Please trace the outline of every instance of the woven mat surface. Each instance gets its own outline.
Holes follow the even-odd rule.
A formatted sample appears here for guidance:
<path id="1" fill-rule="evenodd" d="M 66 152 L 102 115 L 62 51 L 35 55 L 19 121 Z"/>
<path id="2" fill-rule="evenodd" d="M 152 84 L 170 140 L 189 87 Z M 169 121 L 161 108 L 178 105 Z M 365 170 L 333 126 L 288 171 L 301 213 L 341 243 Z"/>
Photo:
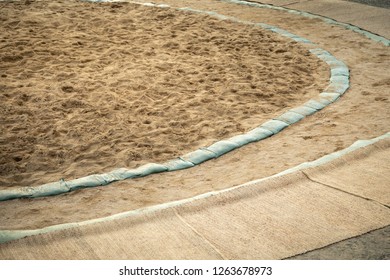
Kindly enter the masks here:
<path id="1" fill-rule="evenodd" d="M 390 156 L 390 140 L 386 139 L 365 148 L 360 149 L 320 167 L 312 168 L 246 186 L 191 202 L 146 214 L 140 214 L 125 218 L 33 236 L 0 244 L 0 259 L 277 259 L 286 258 L 312 250 L 389 225 L 390 221 L 389 197 L 390 171 L 387 163 Z"/>

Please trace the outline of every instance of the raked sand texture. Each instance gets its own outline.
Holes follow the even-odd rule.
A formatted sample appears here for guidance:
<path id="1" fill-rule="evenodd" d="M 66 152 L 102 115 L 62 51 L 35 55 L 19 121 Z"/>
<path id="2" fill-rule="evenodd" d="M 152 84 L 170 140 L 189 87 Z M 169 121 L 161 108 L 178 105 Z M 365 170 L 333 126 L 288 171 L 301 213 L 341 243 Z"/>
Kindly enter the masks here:
<path id="1" fill-rule="evenodd" d="M 176 200 L 183 199 L 207 192 L 236 186 L 251 180 L 265 177 L 275 174 L 304 162 L 312 161 L 322 156 L 347 147 L 357 140 L 374 138 L 387 132 L 390 124 L 388 90 L 390 83 L 389 75 L 390 61 L 389 48 L 344 28 L 327 24 L 320 20 L 310 19 L 284 12 L 249 7 L 208 0 L 155 0 L 180 8 L 186 6 L 195 9 L 212 10 L 222 14 L 253 22 L 264 22 L 284 29 L 308 39 L 346 63 L 351 71 L 351 87 L 345 95 L 332 105 L 292 126 L 272 138 L 243 147 L 215 160 L 209 161 L 195 168 L 178 172 L 159 174 L 139 179 L 114 183 L 108 186 L 82 190 L 58 196 L 35 199 L 21 199 L 1 202 L 0 213 L 0 229 L 33 229 L 58 224 L 83 221 Z M 18 247 L 18 253 L 7 254 L 8 258 L 21 256 L 29 252 L 22 249 L 20 241 L 35 246 L 38 237 L 32 237 L 1 247 L 1 254 Z M 351 192 L 351 185 L 340 194 L 343 198 L 346 191 L 354 194 L 357 200 L 359 196 L 374 199 L 373 192 L 364 193 L 371 185 L 371 181 Z M 387 223 L 377 222 L 384 219 L 375 215 L 372 219 L 374 224 L 363 226 L 355 235 Z M 58 174 L 43 176 L 44 171 L 31 177 L 31 183 L 38 182 L 43 178 L 52 181 L 58 180 Z M 351 181 L 357 179 L 364 173 L 340 172 L 341 176 L 338 180 Z M 17 175 L 6 178 L 1 175 L 2 186 L 10 182 L 26 180 Z M 315 177 L 311 178 L 335 188 L 340 186 L 333 180 Z M 86 236 L 78 233 L 82 238 L 72 244 L 64 238 L 69 248 L 82 245 Z M 206 245 L 207 250 L 200 246 L 202 251 L 212 258 L 219 254 Z M 51 250 L 53 244 L 40 239 L 40 249 Z M 83 166 L 82 176 L 89 172 L 96 172 L 95 166 L 88 165 Z M 349 204 L 340 204 L 339 214 L 349 210 Z M 61 13 L 68 13 L 64 5 L 53 18 L 58 20 Z M 70 169 L 69 173 L 60 173 L 61 177 L 66 176 L 72 177 L 75 170 Z M 88 18 L 89 13 L 78 12 L 70 17 L 84 16 Z M 373 165 L 368 169 L 377 172 L 383 165 L 383 161 L 377 168 Z M 5 5 L 15 5 L 11 3 L 1 3 L 0 13 L 5 11 Z M 358 213 L 365 213 L 370 219 L 372 212 L 361 209 Z M 1 27 L 10 20 L 2 15 Z M 309 89 L 308 96 L 318 94 L 313 89 Z M 3 88 L 5 78 L 9 80 L 9 76 L 0 78 Z M 23 47 L 23 44 L 11 49 L 16 51 Z M 4 67 L 3 61 L 0 65 L 2 76 Z M 1 37 L 1 44 L 6 44 L 6 39 Z M 381 176 L 371 176 L 374 182 Z M 142 239 L 138 244 L 146 244 L 146 239 Z M 372 186 L 376 196 L 378 187 Z M 305 201 L 310 201 L 311 197 L 305 195 Z M 31 250 L 31 258 L 38 253 Z M 105 21 L 102 16 L 93 19 Z M 93 72 L 95 76 L 105 69 Z M 35 6 L 30 6 L 25 12 L 29 11 Z M 15 160 L 24 163 L 17 156 Z M 327 73 L 328 69 L 322 69 L 323 73 Z M 27 85 L 23 83 L 12 87 Z M 216 21 L 224 26 L 225 22 Z M 42 164 L 34 159 L 33 163 Z M 374 203 L 378 209 L 384 209 Z M 58 237 L 49 237 L 57 241 Z M 321 74 L 316 79 L 324 78 Z M 0 90 L 2 99 L 4 91 Z M 339 235 L 336 231 L 338 238 L 345 238 Z M 113 245 L 111 237 L 107 237 Z M 167 237 L 166 244 L 171 241 Z M 74 2 L 64 2 L 63 5 Z M 198 253 L 199 259 L 203 255 Z M 133 258 L 142 258 L 138 255 Z M 3 98 L 0 105 L 3 106 Z"/>
<path id="2" fill-rule="evenodd" d="M 338 170 L 340 179 L 350 176 L 349 172 L 353 171 L 355 178 L 381 192 L 390 184 L 389 170 L 383 164 L 383 156 L 390 156 L 390 139 L 385 139 L 376 144 L 353 152 L 322 167 L 323 183 L 319 183 L 311 179 L 302 171 L 245 186 L 177 206 L 116 220 L 67 229 L 8 242 L 0 245 L 0 259 L 278 259 L 290 257 L 386 226 L 390 224 L 390 209 L 379 202 L 355 195 L 354 184 L 350 184 L 349 192 L 342 191 L 331 185 L 334 170 Z M 360 165 L 368 162 L 377 166 L 373 177 L 368 179 L 359 169 Z M 314 172 L 320 167 L 315 167 L 308 170 Z M 385 182 L 381 176 L 387 174 Z"/>
<path id="3" fill-rule="evenodd" d="M 0 116 L 1 120 L 0 157 L 0 187 L 29 186 L 57 181 L 62 178 L 69 180 L 122 167 L 133 168 L 145 163 L 165 161 L 228 137 L 243 133 L 295 106 L 300 105 L 322 92 L 329 79 L 329 67 L 299 44 L 257 27 L 217 19 L 207 16 L 169 9 L 155 8 L 126 3 L 90 3 L 74 1 L 34 1 L 28 5 L 23 2 L 0 3 L 1 35 L 0 52 Z"/>
<path id="4" fill-rule="evenodd" d="M 255 179 L 267 177 L 306 162 L 312 161 L 330 153 L 347 147 L 359 139 L 369 139 L 385 134 L 390 126 L 388 88 L 390 84 L 388 71 L 390 64 L 389 48 L 366 37 L 338 26 L 333 26 L 317 19 L 310 19 L 284 12 L 238 5 L 234 5 L 219 1 L 201 0 L 167 0 L 154 2 L 166 3 L 176 8 L 189 7 L 194 9 L 215 11 L 221 14 L 253 22 L 263 22 L 281 28 L 308 39 L 346 63 L 351 72 L 351 86 L 347 93 L 336 102 L 317 113 L 284 130 L 280 133 L 263 141 L 251 144 L 229 153 L 217 159 L 208 161 L 197 167 L 177 172 L 158 174 L 138 179 L 117 182 L 104 187 L 82 190 L 57 196 L 37 199 L 21 199 L 1 202 L 0 213 L 0 228 L 5 229 L 34 228 L 104 217 L 113 214 L 195 196 L 207 192 L 236 186 Z M 40 173 L 31 175 L 31 180 L 40 180 L 45 177 Z M 84 171 L 95 166 L 86 165 L 80 168 Z M 58 180 L 59 176 L 55 175 L 50 181 Z M 59 174 L 67 179 L 72 177 L 65 174 Z M 76 169 L 84 176 L 88 174 Z M 328 79 L 329 69 L 325 70 Z"/>
<path id="5" fill-rule="evenodd" d="M 290 125 L 294 124 L 306 117 L 312 115 L 340 98 L 350 86 L 349 79 L 349 70 L 346 64 L 336 58 L 328 52 L 318 48 L 308 50 L 313 54 L 325 62 L 330 66 L 330 82 L 325 91 L 318 96 L 302 105 L 291 109 L 285 112 L 281 115 L 265 122 L 248 132 L 228 139 L 218 141 L 207 147 L 202 148 L 162 164 L 150 163 L 141 166 L 135 169 L 120 168 L 104 174 L 97 174 L 69 181 L 62 179 L 56 182 L 34 187 L 27 187 L 0 189 L 0 200 L 5 200 L 26 197 L 35 197 L 55 195 L 76 190 L 82 188 L 95 187 L 126 179 L 142 177 L 157 173 L 169 171 L 176 171 L 192 167 L 200 164 L 208 160 L 217 158 L 233 150 L 251 143 L 263 140 L 278 133 Z M 263 28 L 298 42 L 315 46 L 312 42 L 282 29 L 262 23 L 254 23 L 241 20 L 237 18 L 225 16 L 211 11 L 195 10 L 191 8 L 180 8 L 177 10 L 212 16 L 221 19 Z M 167 8 L 170 6 L 146 3 L 143 5 L 151 7 Z"/>

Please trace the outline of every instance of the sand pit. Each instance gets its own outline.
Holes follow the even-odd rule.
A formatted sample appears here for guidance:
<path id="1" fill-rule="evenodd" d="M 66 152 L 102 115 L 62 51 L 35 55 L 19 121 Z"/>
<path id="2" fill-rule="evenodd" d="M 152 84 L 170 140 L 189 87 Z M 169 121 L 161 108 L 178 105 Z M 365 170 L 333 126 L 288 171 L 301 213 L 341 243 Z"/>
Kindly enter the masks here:
<path id="1" fill-rule="evenodd" d="M 302 103 L 321 92 L 326 85 L 329 75 L 327 66 L 297 43 L 256 27 L 168 9 L 145 7 L 134 4 L 86 3 L 75 1 L 38 1 L 27 5 L 23 2 L 1 3 L 1 48 L 0 113 L 2 134 L 0 140 L 0 187 L 35 185 L 65 179 L 71 179 L 123 167 L 132 168 L 148 162 L 162 162 L 222 139 L 242 133 L 294 106 Z"/>
<path id="2" fill-rule="evenodd" d="M 188 6 L 197 9 L 213 10 L 223 14 L 254 22 L 264 22 L 287 30 L 295 34 L 309 39 L 323 49 L 327 50 L 346 63 L 351 71 L 351 87 L 345 95 L 334 104 L 294 125 L 275 136 L 260 142 L 248 145 L 215 160 L 210 161 L 189 170 L 154 175 L 143 178 L 118 182 L 107 186 L 81 190 L 53 197 L 46 197 L 35 199 L 20 199 L 1 202 L 0 213 L 0 229 L 34 229 L 53 225 L 87 220 L 195 196 L 206 192 L 224 189 L 241 184 L 254 179 L 264 178 L 295 166 L 303 162 L 315 160 L 322 156 L 347 147 L 357 140 L 376 137 L 389 131 L 389 111 L 388 86 L 390 85 L 388 72 L 390 59 L 388 48 L 354 32 L 313 19 L 309 19 L 287 13 L 228 4 L 220 1 L 202 0 L 166 0 L 157 2 L 167 3 L 175 7 Z M 59 175 L 73 177 L 81 169 L 83 177 L 88 172 L 96 172 L 96 168 L 106 169 L 104 163 L 92 163 L 98 156 L 78 169 L 71 165 L 63 172 L 49 174 L 48 170 L 25 173 L 26 179 L 17 179 L 19 173 L 9 173 L 9 177 L 1 175 L 2 185 L 6 189 L 12 181 L 21 185 L 29 182 L 40 182 L 41 178 L 57 180 Z M 308 86 L 307 96 L 318 94 L 317 90 Z M 221 26 L 239 25 L 216 20 Z M 70 2 L 64 2 L 61 9 L 65 12 Z M 209 19 L 198 15 L 189 15 L 190 18 Z M 84 11 L 78 10 L 72 17 L 80 16 Z M 353 174 L 345 173 L 346 182 Z M 3 12 L 8 4 L 0 3 Z M 9 76 L 0 78 L 3 86 L 5 78 L 9 80 Z M 323 76 L 316 77 L 318 85 Z M 58 84 L 57 88 L 60 93 L 62 85 Z M 32 6 L 23 13 L 34 10 Z M 67 79 L 65 86 L 72 86 Z M 27 63 L 18 69 L 24 70 Z M 5 64 L 1 63 L 2 74 Z M 93 73 L 100 74 L 104 69 Z M 260 106 L 258 99 L 255 106 Z M 8 10 L 7 15 L 12 13 Z"/>

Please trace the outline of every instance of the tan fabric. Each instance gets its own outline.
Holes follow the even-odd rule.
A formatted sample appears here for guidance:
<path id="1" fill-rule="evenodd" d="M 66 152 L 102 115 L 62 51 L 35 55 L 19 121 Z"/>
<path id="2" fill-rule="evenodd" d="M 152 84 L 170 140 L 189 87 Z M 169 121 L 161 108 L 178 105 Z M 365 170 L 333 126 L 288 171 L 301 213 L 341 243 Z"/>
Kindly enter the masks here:
<path id="1" fill-rule="evenodd" d="M 387 139 L 361 149 L 357 152 L 349 154 L 326 165 L 317 168 L 305 170 L 305 173 L 312 179 L 316 181 L 368 199 L 377 201 L 385 205 L 390 206 L 390 166 L 389 162 L 390 156 L 390 139 Z M 332 176 L 329 175 L 331 172 Z"/>
<path id="2" fill-rule="evenodd" d="M 106 222 L 29 237 L 0 245 L 0 259 L 221 259 L 277 259 L 284 258 L 322 247 L 347 238 L 353 237 L 390 224 L 390 209 L 376 201 L 366 199 L 350 193 L 360 193 L 363 185 L 372 190 L 365 195 L 374 200 L 378 192 L 388 195 L 387 187 L 390 183 L 389 169 L 386 165 L 386 155 L 389 155 L 389 140 L 384 140 L 376 144 L 359 150 L 323 166 L 264 181 L 164 210 Z M 349 192 L 339 190 L 310 180 L 310 176 L 317 177 L 321 171 L 321 180 L 344 186 Z"/>
<path id="3" fill-rule="evenodd" d="M 171 209 L 162 213 L 157 213 L 153 215 L 141 216 L 76 228 L 69 229 L 42 235 L 33 236 L 5 244 L 0 244 L 0 259 L 186 259 L 191 258 L 210 259 L 217 259 L 221 257 L 206 243 L 189 228 L 184 225 Z"/>
<path id="4" fill-rule="evenodd" d="M 358 235 L 390 223 L 390 210 L 383 206 L 310 181 L 300 172 L 246 188 L 210 199 L 194 203 L 189 207 L 183 207 L 182 214 L 185 220 L 222 252 L 224 256 L 230 259 L 276 259 L 283 258 L 324 246 L 346 238 Z"/>

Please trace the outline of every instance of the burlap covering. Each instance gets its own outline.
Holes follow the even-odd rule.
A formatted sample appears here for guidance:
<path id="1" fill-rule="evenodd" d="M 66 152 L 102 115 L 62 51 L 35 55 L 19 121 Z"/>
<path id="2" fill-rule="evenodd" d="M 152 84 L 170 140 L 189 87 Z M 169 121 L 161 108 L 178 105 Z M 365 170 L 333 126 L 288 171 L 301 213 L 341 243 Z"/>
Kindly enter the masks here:
<path id="1" fill-rule="evenodd" d="M 390 154 L 390 140 L 379 142 L 364 148 L 361 148 L 358 153 L 352 153 L 334 161 L 330 164 L 313 169 L 308 169 L 305 173 L 312 179 L 316 181 L 365 198 L 380 202 L 385 205 L 390 206 L 390 186 L 389 182 L 390 168 L 389 162 Z M 333 176 L 328 176 L 330 171 Z"/>
<path id="2" fill-rule="evenodd" d="M 38 235 L 0 244 L 0 259 L 281 259 L 318 248 L 386 226 L 390 224 L 390 209 L 384 205 L 389 203 L 390 174 L 388 164 L 390 140 L 386 139 L 319 167 L 308 169 L 246 186 L 174 207 L 115 220 Z"/>

